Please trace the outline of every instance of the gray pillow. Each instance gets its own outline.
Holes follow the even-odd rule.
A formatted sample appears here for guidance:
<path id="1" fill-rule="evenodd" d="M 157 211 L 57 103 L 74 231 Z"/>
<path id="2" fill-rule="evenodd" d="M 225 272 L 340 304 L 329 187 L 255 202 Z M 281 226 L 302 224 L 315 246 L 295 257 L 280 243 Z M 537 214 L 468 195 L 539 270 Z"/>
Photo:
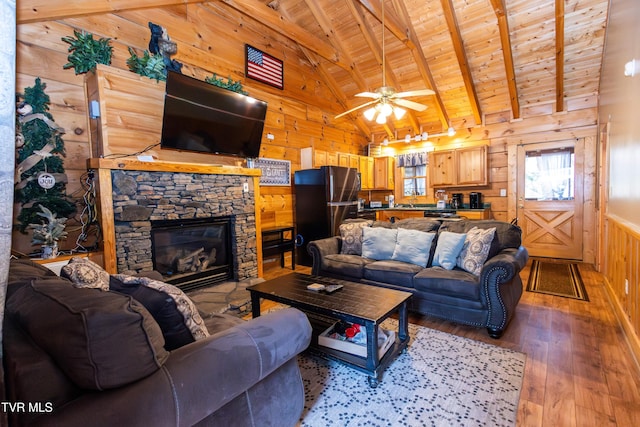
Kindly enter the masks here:
<path id="1" fill-rule="evenodd" d="M 477 276 L 480 275 L 483 265 L 487 259 L 494 237 L 496 231 L 495 227 L 488 229 L 480 229 L 475 227 L 468 231 L 464 245 L 456 261 L 457 266 Z"/>
<path id="2" fill-rule="evenodd" d="M 343 223 L 338 227 L 341 235 L 342 241 L 341 253 L 345 255 L 361 255 L 362 251 L 362 235 L 363 237 L 362 229 L 365 227 L 370 227 L 372 221 L 361 221 L 357 222 L 351 222 Z"/>
<path id="3" fill-rule="evenodd" d="M 102 267 L 86 258 L 77 257 L 73 257 L 69 260 L 68 264 L 62 267 L 60 276 L 69 279 L 75 288 L 90 288 L 99 289 L 103 291 L 109 291 L 109 282 L 110 276 Z"/>
<path id="4" fill-rule="evenodd" d="M 430 250 L 435 234 L 416 230 L 411 230 L 399 228 L 394 252 L 391 259 L 405 262 L 421 266 L 426 268 L 429 257 Z"/>
<path id="5" fill-rule="evenodd" d="M 390 260 L 392 257 L 395 249 L 397 236 L 397 229 L 389 229 L 377 227 L 373 227 L 369 228 L 363 228 L 362 256 L 366 258 L 377 260 Z"/>
<path id="6" fill-rule="evenodd" d="M 456 265 L 456 261 L 458 256 L 461 251 L 465 241 L 466 234 L 462 234 L 443 231 L 438 236 L 437 244 L 434 257 L 432 264 L 434 266 L 439 266 L 447 270 L 452 270 Z"/>

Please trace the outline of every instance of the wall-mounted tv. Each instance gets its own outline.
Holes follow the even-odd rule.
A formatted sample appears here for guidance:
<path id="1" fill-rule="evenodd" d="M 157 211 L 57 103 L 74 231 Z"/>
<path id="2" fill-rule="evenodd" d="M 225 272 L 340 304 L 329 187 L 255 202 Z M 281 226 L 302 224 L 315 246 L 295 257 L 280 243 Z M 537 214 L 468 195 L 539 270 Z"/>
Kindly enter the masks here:
<path id="1" fill-rule="evenodd" d="M 167 76 L 161 143 L 161 148 L 200 152 L 254 158 L 258 158 L 259 154 L 267 107 L 267 103 L 169 70 Z"/>

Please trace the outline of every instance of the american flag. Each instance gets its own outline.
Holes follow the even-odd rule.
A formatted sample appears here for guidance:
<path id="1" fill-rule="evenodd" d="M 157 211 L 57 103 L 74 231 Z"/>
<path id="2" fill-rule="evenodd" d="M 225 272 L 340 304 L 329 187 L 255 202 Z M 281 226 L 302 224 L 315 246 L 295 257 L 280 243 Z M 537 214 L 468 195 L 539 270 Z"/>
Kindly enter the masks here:
<path id="1" fill-rule="evenodd" d="M 283 89 L 283 63 L 281 60 L 274 58 L 251 46 L 246 45 L 246 76 L 251 78 L 273 86 L 280 89 Z"/>

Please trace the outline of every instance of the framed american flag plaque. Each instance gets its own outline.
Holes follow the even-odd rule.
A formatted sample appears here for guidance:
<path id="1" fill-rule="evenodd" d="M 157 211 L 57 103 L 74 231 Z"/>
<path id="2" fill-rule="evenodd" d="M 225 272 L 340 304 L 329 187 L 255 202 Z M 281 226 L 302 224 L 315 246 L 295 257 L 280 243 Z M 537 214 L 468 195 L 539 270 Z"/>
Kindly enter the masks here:
<path id="1" fill-rule="evenodd" d="M 283 67 L 283 61 L 273 57 L 247 44 L 245 45 L 246 57 L 245 75 L 249 78 L 253 79 L 272 86 L 282 90 L 284 88 Z"/>

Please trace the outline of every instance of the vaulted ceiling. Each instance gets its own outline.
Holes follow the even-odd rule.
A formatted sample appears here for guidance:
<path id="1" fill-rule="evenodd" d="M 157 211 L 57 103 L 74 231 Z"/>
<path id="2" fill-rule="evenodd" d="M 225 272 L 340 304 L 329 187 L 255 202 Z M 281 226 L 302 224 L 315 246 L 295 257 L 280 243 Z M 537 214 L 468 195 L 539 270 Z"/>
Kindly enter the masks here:
<path id="1" fill-rule="evenodd" d="M 265 25 L 298 45 L 302 59 L 312 65 L 336 97 L 335 116 L 368 101 L 354 96 L 360 92 L 373 91 L 382 86 L 384 68 L 386 84 L 401 92 L 429 88 L 436 94 L 408 99 L 429 106 L 422 112 L 411 111 L 400 120 L 393 119 L 382 125 L 365 120 L 361 110 L 334 120 L 351 121 L 367 135 L 382 135 L 401 138 L 408 133 L 442 133 L 451 125 L 458 128 L 523 118 L 529 115 L 563 113 L 573 104 L 590 103 L 597 97 L 609 0 L 384 0 L 385 28 L 382 32 L 382 0 L 219 0 L 208 2 L 193 0 L 96 0 L 83 3 L 82 9 L 70 1 L 67 11 L 61 11 L 59 1 L 55 11 L 69 16 L 144 7 L 154 7 L 193 3 L 208 3 L 235 9 Z M 61 18 L 52 12 L 47 16 L 47 1 L 23 0 L 17 3 L 18 22 Z M 383 35 L 386 54 L 382 58 Z"/>

